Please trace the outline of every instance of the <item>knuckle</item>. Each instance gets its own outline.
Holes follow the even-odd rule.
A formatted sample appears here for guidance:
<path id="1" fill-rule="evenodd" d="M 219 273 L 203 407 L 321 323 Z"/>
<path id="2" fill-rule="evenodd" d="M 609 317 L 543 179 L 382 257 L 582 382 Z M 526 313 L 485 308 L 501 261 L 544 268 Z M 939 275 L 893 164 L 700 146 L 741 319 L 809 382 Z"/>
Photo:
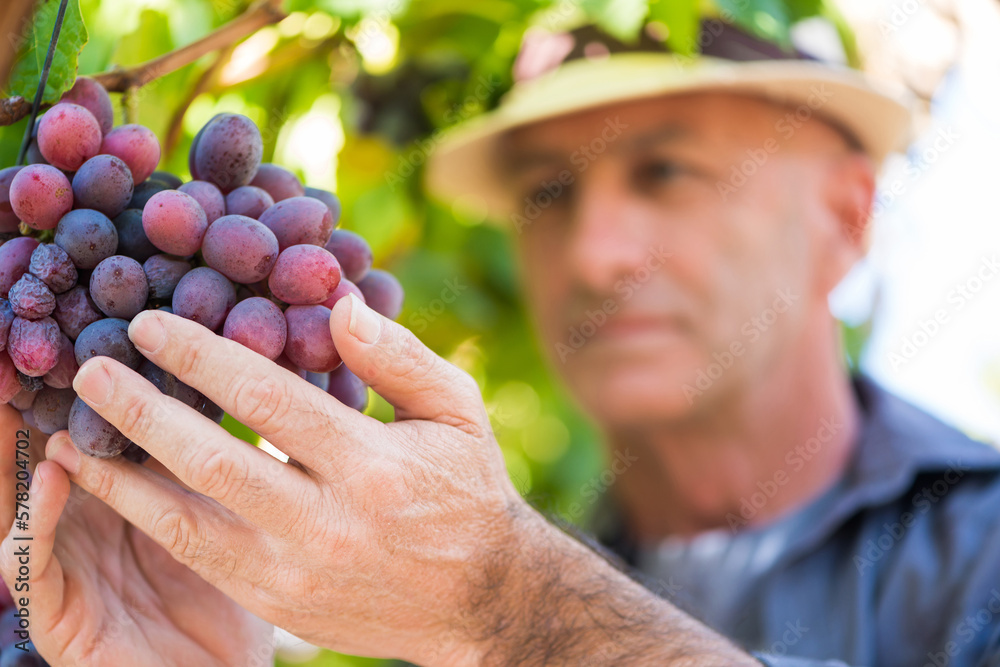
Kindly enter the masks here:
<path id="1" fill-rule="evenodd" d="M 198 491 L 213 498 L 221 500 L 228 498 L 236 491 L 243 477 L 240 473 L 240 466 L 235 461 L 220 450 L 211 451 L 206 460 L 200 461 L 195 460 L 189 463 L 192 467 L 190 478 Z"/>
<path id="2" fill-rule="evenodd" d="M 201 541 L 197 538 L 198 534 L 196 524 L 192 517 L 182 510 L 170 508 L 154 515 L 150 528 L 155 540 L 185 564 L 189 564 L 197 560 L 201 550 Z"/>
<path id="3" fill-rule="evenodd" d="M 282 421 L 286 418 L 291 410 L 291 397 L 289 392 L 283 390 L 279 381 L 272 377 L 243 379 L 237 386 L 233 403 L 238 421 L 258 425 L 267 425 Z"/>
<path id="4" fill-rule="evenodd" d="M 120 430 L 132 440 L 140 443 L 147 441 L 151 430 L 151 424 L 153 412 L 145 395 L 124 397 L 119 417 Z"/>
<path id="5" fill-rule="evenodd" d="M 115 492 L 115 475 L 110 465 L 98 465 L 94 466 L 89 476 L 90 490 L 94 496 L 112 506 L 114 506 L 113 495 Z"/>
<path id="6" fill-rule="evenodd" d="M 187 384 L 192 384 L 188 380 L 191 378 L 197 377 L 201 374 L 205 361 L 205 352 L 203 343 L 195 339 L 189 339 L 183 347 L 178 348 L 184 350 L 177 359 L 175 375 L 180 378 Z"/>

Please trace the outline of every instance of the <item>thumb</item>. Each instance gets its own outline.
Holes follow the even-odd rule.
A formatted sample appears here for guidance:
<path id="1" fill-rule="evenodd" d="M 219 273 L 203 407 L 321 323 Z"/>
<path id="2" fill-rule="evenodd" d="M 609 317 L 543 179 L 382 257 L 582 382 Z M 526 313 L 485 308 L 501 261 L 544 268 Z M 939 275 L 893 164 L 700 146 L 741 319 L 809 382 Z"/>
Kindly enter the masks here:
<path id="1" fill-rule="evenodd" d="M 352 294 L 337 301 L 331 314 L 331 333 L 338 352 L 349 369 L 396 408 L 398 419 L 423 419 L 448 423 L 462 422 L 480 425 L 485 423 L 486 413 L 478 386 L 470 375 L 442 358 L 429 349 L 409 330 L 377 313 Z"/>

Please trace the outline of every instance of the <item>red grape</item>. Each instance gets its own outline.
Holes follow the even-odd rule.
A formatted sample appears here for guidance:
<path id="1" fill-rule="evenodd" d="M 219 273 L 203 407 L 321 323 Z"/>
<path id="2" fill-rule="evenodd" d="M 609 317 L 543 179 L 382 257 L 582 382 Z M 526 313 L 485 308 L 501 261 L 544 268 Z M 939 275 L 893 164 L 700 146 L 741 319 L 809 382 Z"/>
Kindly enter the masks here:
<path id="1" fill-rule="evenodd" d="M 117 231 L 111 220 L 104 214 L 91 209 L 76 209 L 68 213 L 60 220 L 55 233 L 54 240 L 57 245 L 66 251 L 78 269 L 93 269 L 99 262 L 115 253 L 118 243 Z"/>
<path id="2" fill-rule="evenodd" d="M 160 158 L 160 146 L 155 134 L 149 129 L 139 124 L 127 124 L 118 127 L 106 133 L 100 149 L 101 153 L 117 156 L 126 163 L 133 177 L 133 184 L 137 185 L 147 179 L 153 172 Z"/>
<path id="3" fill-rule="evenodd" d="M 9 302 L 14 313 L 19 317 L 31 320 L 37 320 L 51 315 L 55 307 L 55 296 L 45 283 L 30 273 L 25 273 L 11 288 L 9 294 Z"/>
<path id="4" fill-rule="evenodd" d="M 192 256 L 199 248 L 208 225 L 206 213 L 193 197 L 180 191 L 166 190 L 153 195 L 143 210 L 143 228 L 150 241 L 163 252 L 181 256 Z"/>
<path id="5" fill-rule="evenodd" d="M 365 302 L 365 297 L 359 288 L 352 282 L 346 279 L 342 278 L 336 289 L 330 297 L 321 304 L 332 309 L 336 302 L 352 293 L 356 295 L 362 302 Z"/>
<path id="6" fill-rule="evenodd" d="M 51 434 L 68 427 L 70 410 L 76 398 L 76 392 L 70 388 L 62 388 L 44 387 L 38 394 L 32 405 L 32 411 L 35 423 L 42 433 Z"/>
<path id="7" fill-rule="evenodd" d="M 123 452 L 131 442 L 113 426 L 85 403 L 78 397 L 73 403 L 69 414 L 68 427 L 71 439 L 76 447 L 83 453 L 90 456 L 100 458 L 111 458 Z"/>
<path id="8" fill-rule="evenodd" d="M 226 205 L 225 198 L 215 185 L 206 181 L 195 180 L 180 186 L 178 190 L 192 196 L 200 204 L 206 215 L 209 226 L 220 217 L 226 214 Z"/>
<path id="9" fill-rule="evenodd" d="M 263 151 L 263 144 L 259 129 L 249 118 L 238 114 L 224 113 L 218 115 L 208 122 L 199 134 L 194 150 L 195 156 L 192 174 L 196 179 L 209 181 L 218 186 L 223 193 L 227 193 L 236 188 L 247 184 L 253 179 L 260 164 Z"/>
<path id="10" fill-rule="evenodd" d="M 311 245 L 294 245 L 281 252 L 269 277 L 268 284 L 273 295 L 286 303 L 297 305 L 310 305 L 322 303 L 332 295 L 341 280 L 340 266 L 335 257 L 322 247 Z"/>
<path id="11" fill-rule="evenodd" d="M 272 197 L 263 189 L 252 186 L 241 186 L 228 193 L 225 198 L 226 211 L 230 214 L 241 215 L 256 219 L 266 210 L 274 204 Z"/>
<path id="12" fill-rule="evenodd" d="M 8 403 L 23 390 L 17 376 L 17 370 L 7 352 L 0 352 L 0 403 Z"/>
<path id="13" fill-rule="evenodd" d="M 102 137 L 101 127 L 92 113 L 84 107 L 76 104 L 62 102 L 56 104 L 44 114 L 38 128 L 37 142 L 43 157 L 54 167 L 69 171 L 76 171 L 85 162 L 99 153 Z"/>
<path id="14" fill-rule="evenodd" d="M 284 353 L 293 364 L 307 371 L 319 373 L 333 371 L 342 361 L 333 342 L 330 327 L 330 309 L 320 305 L 301 306 L 293 305 L 286 309 L 285 314 L 288 330 L 288 338 Z"/>
<path id="15" fill-rule="evenodd" d="M 72 209 L 74 201 L 72 187 L 66 176 L 58 169 L 49 165 L 30 165 L 21 169 L 12 179 L 9 190 L 10 204 L 15 215 L 28 226 L 40 230 L 55 228 L 61 218 Z"/>
<path id="16" fill-rule="evenodd" d="M 334 229 L 329 240 L 324 247 L 335 256 L 340 264 L 345 277 L 355 283 L 363 279 L 371 267 L 373 259 L 371 248 L 364 238 L 352 231 L 341 229 Z"/>
<path id="17" fill-rule="evenodd" d="M 7 299 L 0 298 L 0 351 L 5 350 L 11 325 L 16 316 Z"/>
<path id="18" fill-rule="evenodd" d="M 109 95 L 104 87 L 96 81 L 88 77 L 77 77 L 73 87 L 61 96 L 60 101 L 73 103 L 84 107 L 90 111 L 98 122 L 102 133 L 106 134 L 112 131 L 114 116 L 112 103 Z"/>
<path id="19" fill-rule="evenodd" d="M 75 340 L 87 326 L 103 318 L 103 316 L 92 301 L 87 288 L 79 285 L 64 293 L 56 296 L 56 306 L 53 317 L 61 329 L 70 339 Z"/>
<path id="20" fill-rule="evenodd" d="M 19 166 L 14 166 L 0 170 L 0 233 L 4 233 L 17 232 L 19 228 L 19 220 L 17 214 L 13 212 L 10 199 L 9 190 L 10 185 L 14 177 L 23 167 Z"/>
<path id="21" fill-rule="evenodd" d="M 329 394 L 345 405 L 363 413 L 367 407 L 369 398 L 367 385 L 343 364 L 329 373 L 327 389 Z"/>
<path id="22" fill-rule="evenodd" d="M 58 361 L 61 338 L 58 325 L 52 318 L 48 317 L 33 321 L 18 317 L 12 323 L 7 345 L 7 351 L 18 370 L 31 377 L 41 377 L 51 370 Z"/>
<path id="23" fill-rule="evenodd" d="M 75 347 L 73 342 L 62 332 L 58 359 L 56 364 L 43 378 L 45 384 L 49 386 L 62 389 L 71 387 L 73 379 L 78 369 L 78 365 L 75 356 Z"/>
<path id="24" fill-rule="evenodd" d="M 0 297 L 7 298 L 11 287 L 29 270 L 32 253 L 38 245 L 38 241 L 30 237 L 19 237 L 10 240 L 0 245 Z"/>
<path id="25" fill-rule="evenodd" d="M 253 297 L 237 303 L 226 318 L 223 331 L 224 336 L 239 343 L 272 360 L 276 359 L 281 355 L 287 340 L 287 325 L 284 315 L 278 306 L 269 300 L 262 297 Z"/>
<path id="26" fill-rule="evenodd" d="M 275 202 L 292 197 L 305 195 L 305 189 L 297 177 L 290 171 L 280 166 L 270 163 L 262 163 L 250 184 L 263 189 L 267 191 Z"/>
<path id="27" fill-rule="evenodd" d="M 334 224 L 330 212 L 322 202 L 309 197 L 293 197 L 277 203 L 261 214 L 260 221 L 271 229 L 277 237 L 281 251 L 292 245 L 307 244 L 322 246 L 329 240 Z"/>
<path id="28" fill-rule="evenodd" d="M 37 391 L 29 391 L 22 388 L 21 391 L 8 401 L 9 404 L 20 411 L 24 411 L 29 410 L 39 392 Z M 9 361 L 9 355 L 6 362 L 13 368 L 13 363 Z M 0 384 L 2 384 L 2 371 L 0 371 Z M 3 395 L 3 390 L 0 390 L 0 395 Z"/>
<path id="29" fill-rule="evenodd" d="M 32 253 L 29 266 L 29 272 L 43 281 L 54 294 L 59 294 L 67 291 L 76 284 L 78 277 L 77 270 L 68 254 L 61 248 L 53 243 L 44 243 L 37 246 Z"/>
<path id="30" fill-rule="evenodd" d="M 191 264 L 187 260 L 164 254 L 157 254 L 147 259 L 143 265 L 143 269 L 149 285 L 149 298 L 159 300 L 170 298 L 182 277 L 192 269 Z"/>
<path id="31" fill-rule="evenodd" d="M 226 317 L 235 304 L 236 300 L 235 289 L 232 284 L 224 275 L 209 267 L 199 267 L 188 272 L 182 277 L 173 293 L 172 305 L 174 314 L 199 323 L 214 331 L 222 325 Z"/>
<path id="32" fill-rule="evenodd" d="M 131 319 L 145 308 L 149 290 L 149 286 L 142 265 L 134 259 L 121 255 L 113 255 L 99 263 L 92 273 L 89 284 L 91 297 L 99 309 L 109 317 L 127 319 Z"/>
<path id="33" fill-rule="evenodd" d="M 311 197 L 317 199 L 325 204 L 330 212 L 332 217 L 333 224 L 336 225 L 340 218 L 341 214 L 341 203 L 334 193 L 324 190 L 310 187 L 306 187 L 304 192 L 305 196 Z"/>
<path id="34" fill-rule="evenodd" d="M 133 177 L 126 163 L 115 155 L 97 155 L 84 163 L 75 174 L 72 181 L 74 203 L 77 208 L 97 210 L 112 219 L 127 208 L 133 196 Z"/>
<path id="35" fill-rule="evenodd" d="M 382 270 L 372 269 L 357 285 L 364 295 L 367 305 L 380 314 L 390 319 L 396 319 L 401 312 L 404 298 L 403 289 L 399 282 L 392 274 Z"/>
<path id="36" fill-rule="evenodd" d="M 278 258 L 278 243 L 273 233 L 263 224 L 249 217 L 238 215 L 227 215 L 220 218 L 209 227 L 204 237 L 202 248 L 202 255 L 206 264 L 236 282 L 246 284 L 254 283 L 262 280 L 270 274 Z"/>

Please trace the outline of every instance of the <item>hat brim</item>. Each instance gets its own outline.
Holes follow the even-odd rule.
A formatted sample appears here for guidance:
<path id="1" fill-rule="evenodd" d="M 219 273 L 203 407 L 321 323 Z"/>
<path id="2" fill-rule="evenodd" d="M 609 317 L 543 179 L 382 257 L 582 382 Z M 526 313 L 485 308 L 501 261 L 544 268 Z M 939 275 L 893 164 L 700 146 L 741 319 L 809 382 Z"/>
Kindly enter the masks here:
<path id="1" fill-rule="evenodd" d="M 850 132 L 878 167 L 892 151 L 903 149 L 910 136 L 910 110 L 899 94 L 878 90 L 860 72 L 809 61 L 773 61 L 734 62 L 709 58 L 687 59 L 670 54 L 622 53 L 595 60 L 576 60 L 536 79 L 515 86 L 498 109 L 459 126 L 442 137 L 427 163 L 426 184 L 432 195 L 497 220 L 511 213 L 515 206 L 498 170 L 498 142 L 510 130 L 552 118 L 619 102 L 695 92 L 718 91 L 758 96 L 779 104 L 808 107 L 810 111 Z"/>

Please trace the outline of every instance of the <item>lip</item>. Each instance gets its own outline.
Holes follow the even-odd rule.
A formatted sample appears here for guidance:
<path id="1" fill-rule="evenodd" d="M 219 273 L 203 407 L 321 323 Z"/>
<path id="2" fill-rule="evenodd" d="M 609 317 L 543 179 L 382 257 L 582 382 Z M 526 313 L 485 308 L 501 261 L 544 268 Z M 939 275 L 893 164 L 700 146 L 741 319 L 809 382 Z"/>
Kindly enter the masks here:
<path id="1" fill-rule="evenodd" d="M 681 330 L 680 322 L 675 318 L 659 316 L 634 316 L 612 315 L 604 325 L 599 328 L 594 337 L 612 340 L 632 339 L 642 337 L 677 335 Z"/>

